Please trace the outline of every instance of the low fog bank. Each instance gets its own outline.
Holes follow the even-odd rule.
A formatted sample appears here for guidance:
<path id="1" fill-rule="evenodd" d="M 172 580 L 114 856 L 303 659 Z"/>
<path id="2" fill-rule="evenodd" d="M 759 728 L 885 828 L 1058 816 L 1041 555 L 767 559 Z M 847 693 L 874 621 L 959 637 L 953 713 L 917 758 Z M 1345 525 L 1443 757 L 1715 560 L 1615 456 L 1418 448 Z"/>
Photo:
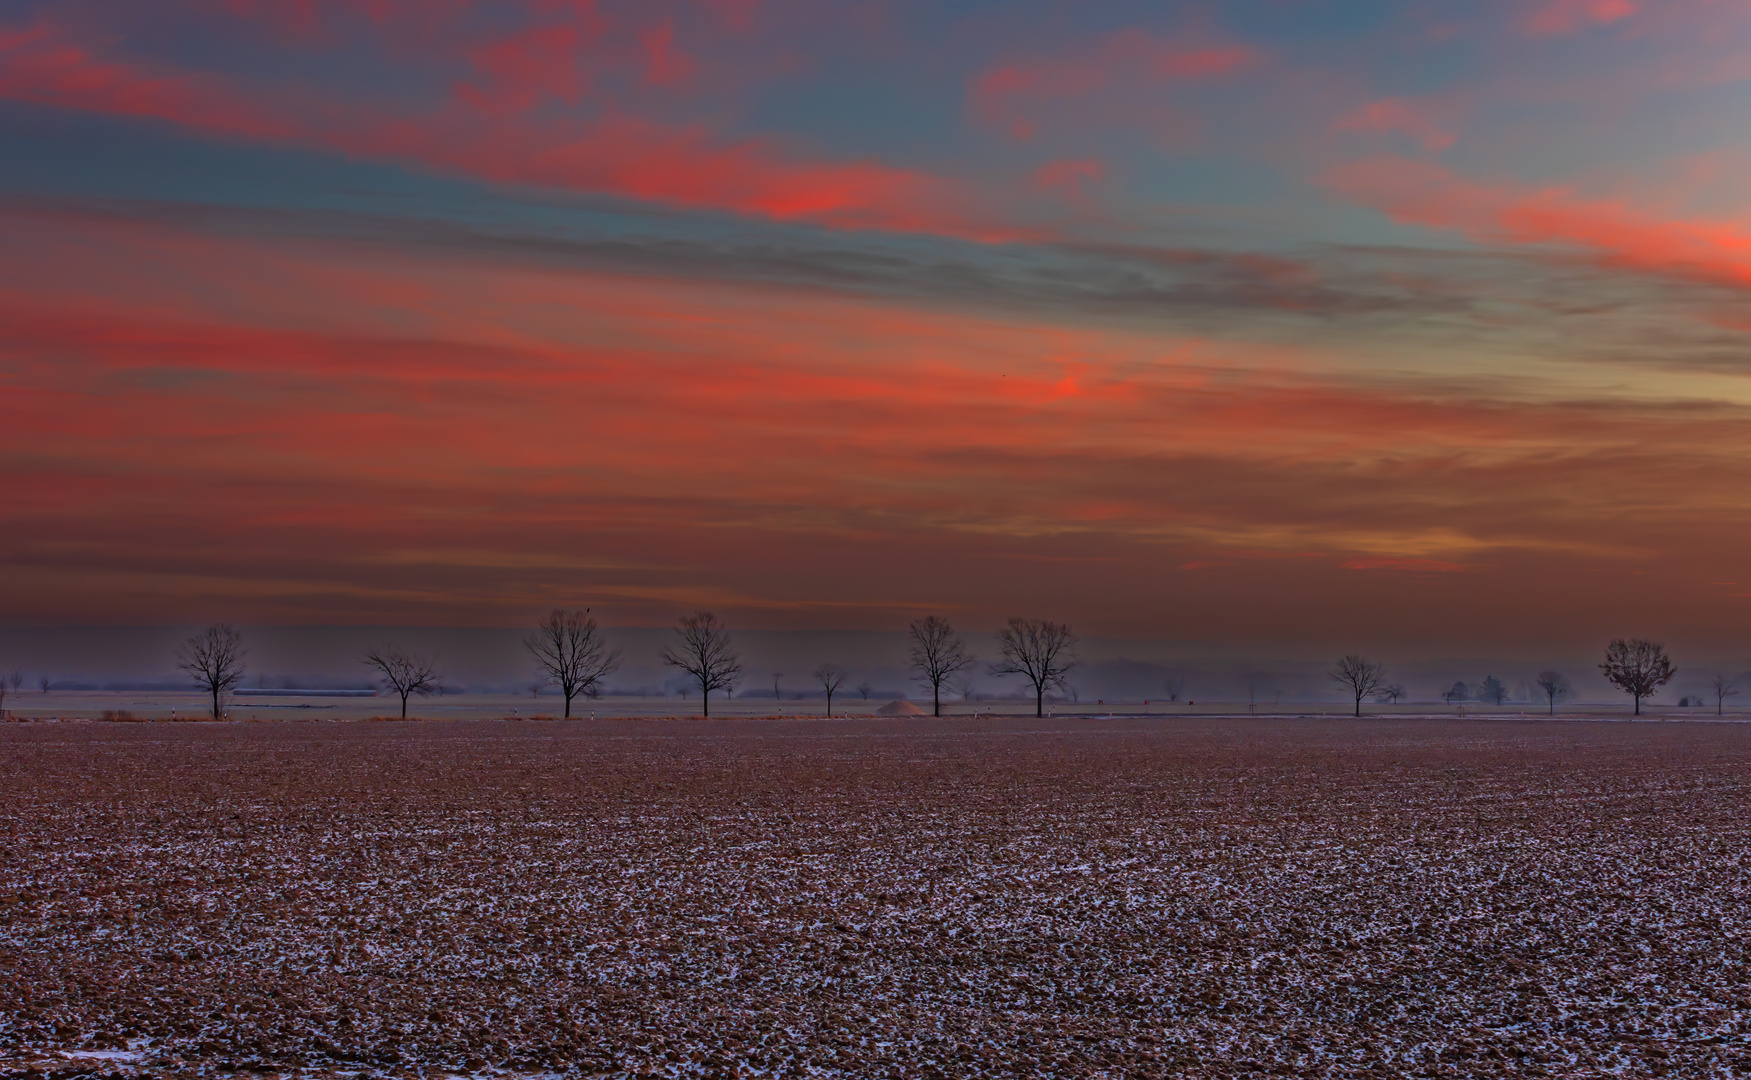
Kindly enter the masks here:
<path id="1" fill-rule="evenodd" d="M 357 627 L 243 627 L 249 666 L 242 688 L 367 689 L 377 685 L 359 658 L 372 645 L 391 643 L 435 658 L 447 692 L 530 693 L 539 681 L 522 641 L 526 631 L 502 628 Z M 1090 638 L 1080 642 L 1070 701 L 1220 701 L 1263 704 L 1346 701 L 1345 691 L 1325 675 L 1344 648 L 1327 657 L 1254 657 L 1235 646 Z M 189 684 L 176 668 L 176 647 L 198 627 L 0 628 L 0 674 L 19 672 L 24 693 L 48 685 L 65 690 L 184 688 Z M 739 630 L 733 638 L 748 673 L 735 691 L 736 699 L 773 699 L 774 683 L 783 701 L 821 696 L 811 673 L 825 662 L 848 672 L 843 698 L 928 698 L 929 690 L 907 672 L 908 638 L 901 632 Z M 1535 678 L 1541 670 L 1558 669 L 1574 684 L 1570 701 L 1616 703 L 1624 698 L 1598 672 L 1599 656 L 1396 659 L 1389 655 L 1372 655 L 1386 663 L 1389 683 L 1403 686 L 1406 701 L 1441 701 L 1460 682 L 1472 701 L 1490 676 L 1501 682 L 1509 702 L 1543 703 Z M 609 694 L 689 697 L 695 693 L 688 680 L 660 662 L 660 650 L 674 638 L 669 628 L 607 628 L 604 636 L 624 653 L 622 667 L 608 681 Z M 1656 698 L 1663 703 L 1715 703 L 1708 682 L 1717 672 L 1738 678 L 1751 702 L 1751 661 L 1679 655 L 1677 679 Z M 1021 680 L 989 676 L 985 664 L 999 653 L 990 634 L 964 634 L 981 663 L 945 691 L 945 701 L 980 701 L 1026 696 Z"/>

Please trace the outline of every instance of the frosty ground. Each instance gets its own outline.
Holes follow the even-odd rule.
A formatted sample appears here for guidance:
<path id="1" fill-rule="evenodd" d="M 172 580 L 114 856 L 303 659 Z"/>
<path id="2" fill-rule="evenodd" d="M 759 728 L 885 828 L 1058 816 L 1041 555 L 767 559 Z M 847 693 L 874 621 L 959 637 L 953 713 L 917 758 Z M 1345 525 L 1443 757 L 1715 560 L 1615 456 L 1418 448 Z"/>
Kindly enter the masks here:
<path id="1" fill-rule="evenodd" d="M 292 1075 L 622 1074 L 767 1076 L 1736 1075 L 1751 1069 L 1747 835 L 1751 828 L 1751 725 L 1402 720 L 854 720 L 6 725 L 0 734 L 0 1071 L 134 1076 L 248 1071 Z"/>

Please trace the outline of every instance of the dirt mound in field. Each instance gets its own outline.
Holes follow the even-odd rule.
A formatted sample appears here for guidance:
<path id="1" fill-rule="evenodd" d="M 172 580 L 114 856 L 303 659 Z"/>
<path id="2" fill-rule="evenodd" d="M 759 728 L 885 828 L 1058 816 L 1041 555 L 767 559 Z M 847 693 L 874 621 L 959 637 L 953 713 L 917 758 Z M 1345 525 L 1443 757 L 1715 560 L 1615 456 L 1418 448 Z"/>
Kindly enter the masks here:
<path id="1" fill-rule="evenodd" d="M 877 715 L 890 716 L 915 716 L 924 715 L 922 710 L 908 701 L 902 700 L 894 700 L 874 711 Z"/>

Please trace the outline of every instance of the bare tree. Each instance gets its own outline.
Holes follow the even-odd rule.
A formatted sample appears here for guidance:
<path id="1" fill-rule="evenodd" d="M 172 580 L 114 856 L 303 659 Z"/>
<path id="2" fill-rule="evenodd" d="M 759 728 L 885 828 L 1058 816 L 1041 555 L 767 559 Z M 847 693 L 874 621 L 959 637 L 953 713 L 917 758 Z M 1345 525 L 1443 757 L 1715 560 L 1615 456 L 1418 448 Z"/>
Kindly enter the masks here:
<path id="1" fill-rule="evenodd" d="M 1407 691 L 1403 684 L 1393 683 L 1384 686 L 1377 692 L 1376 701 L 1395 704 L 1406 697 Z"/>
<path id="2" fill-rule="evenodd" d="M 1384 665 L 1369 661 L 1356 654 L 1349 654 L 1342 658 L 1328 674 L 1330 678 L 1348 688 L 1354 696 L 1356 716 L 1360 717 L 1360 704 L 1364 698 L 1385 688 Z"/>
<path id="3" fill-rule="evenodd" d="M 1249 706 L 1256 704 L 1257 697 L 1260 692 L 1268 687 L 1272 680 L 1271 676 L 1264 672 L 1250 668 L 1243 669 L 1239 677 L 1240 686 L 1247 692 Z"/>
<path id="4" fill-rule="evenodd" d="M 1164 681 L 1164 688 L 1169 702 L 1178 702 L 1186 684 L 1186 678 L 1182 672 L 1176 671 L 1169 674 Z"/>
<path id="5" fill-rule="evenodd" d="M 1634 714 L 1639 716 L 1641 701 L 1674 678 L 1677 672 L 1664 650 L 1663 644 L 1639 638 L 1613 639 L 1609 644 L 1605 660 L 1598 666 L 1609 681 L 1634 698 Z"/>
<path id="6" fill-rule="evenodd" d="M 664 663 L 684 671 L 696 681 L 702 695 L 702 712 L 709 717 L 709 694 L 714 690 L 731 691 L 745 672 L 733 649 L 727 629 L 711 612 L 699 611 L 680 620 L 677 630 L 680 640 L 679 645 L 666 647 L 661 651 Z"/>
<path id="7" fill-rule="evenodd" d="M 597 624 L 587 609 L 568 611 L 555 608 L 524 640 L 525 646 L 534 658 L 546 683 L 558 686 L 564 697 L 564 717 L 569 718 L 573 699 L 580 694 L 593 697 L 598 695 L 607 676 L 619 668 L 621 657 L 620 649 L 609 649 L 599 633 Z"/>
<path id="8" fill-rule="evenodd" d="M 992 676 L 1023 675 L 1033 687 L 1036 698 L 1036 716 L 1043 716 L 1044 695 L 1051 689 L 1068 690 L 1068 675 L 1080 664 L 1071 651 L 1077 639 L 1068 625 L 1039 620 L 1012 618 L 998 636 L 1001 660 L 991 665 L 989 671 Z"/>
<path id="9" fill-rule="evenodd" d="M 1443 699 L 1449 704 L 1458 701 L 1469 700 L 1471 691 L 1468 685 L 1462 681 L 1457 681 L 1442 693 Z"/>
<path id="10" fill-rule="evenodd" d="M 781 672 L 774 671 L 772 674 L 774 690 L 774 697 L 775 703 L 781 701 L 780 679 L 783 677 Z"/>
<path id="11" fill-rule="evenodd" d="M 1570 680 L 1562 673 L 1553 669 L 1542 671 L 1536 676 L 1535 684 L 1547 695 L 1549 715 L 1554 715 L 1554 706 L 1557 701 L 1569 695 L 1572 689 Z"/>
<path id="12" fill-rule="evenodd" d="M 439 675 L 432 661 L 421 655 L 404 652 L 391 644 L 368 650 L 360 662 L 377 670 L 391 689 L 400 696 L 401 718 L 406 719 L 408 697 L 412 694 L 429 695 L 436 687 Z"/>
<path id="13" fill-rule="evenodd" d="M 832 718 L 832 701 L 835 693 L 843 683 L 846 677 L 845 673 L 830 663 L 823 663 L 813 673 L 814 678 L 820 683 L 825 693 L 827 704 L 827 717 Z"/>
<path id="14" fill-rule="evenodd" d="M 859 683 L 855 688 L 856 691 L 863 700 L 867 701 L 873 692 L 873 685 L 866 680 Z"/>
<path id="15" fill-rule="evenodd" d="M 243 647 L 240 633 L 230 624 L 213 624 L 200 634 L 190 637 L 179 648 L 178 667 L 189 674 L 196 686 L 210 694 L 212 716 L 216 720 L 223 716 L 223 697 L 240 683 L 245 672 L 244 663 L 247 654 Z"/>
<path id="16" fill-rule="evenodd" d="M 1477 696 L 1479 701 L 1487 701 L 1500 706 L 1507 697 L 1507 689 L 1504 684 L 1492 675 L 1488 675 L 1479 687 Z"/>
<path id="17" fill-rule="evenodd" d="M 1737 680 L 1717 672 L 1711 678 L 1709 686 L 1717 698 L 1717 715 L 1724 715 L 1724 700 L 1728 697 L 1739 695 Z"/>
<path id="18" fill-rule="evenodd" d="M 39 686 L 41 693 L 46 695 L 50 692 L 52 681 L 49 676 L 45 675 L 39 678 Z"/>
<path id="19" fill-rule="evenodd" d="M 15 691 L 22 680 L 18 673 L 14 672 L 9 675 L 0 677 L 0 716 L 5 716 L 5 699 L 9 688 Z"/>
<path id="20" fill-rule="evenodd" d="M 909 623 L 909 631 L 912 641 L 909 657 L 910 667 L 915 677 L 931 686 L 933 695 L 933 716 L 940 716 L 941 687 L 953 676 L 973 666 L 977 659 L 968 652 L 948 621 L 935 615 Z"/>
<path id="21" fill-rule="evenodd" d="M 970 678 L 961 678 L 956 681 L 951 688 L 954 692 L 958 694 L 964 703 L 971 703 L 975 700 L 976 688 Z"/>

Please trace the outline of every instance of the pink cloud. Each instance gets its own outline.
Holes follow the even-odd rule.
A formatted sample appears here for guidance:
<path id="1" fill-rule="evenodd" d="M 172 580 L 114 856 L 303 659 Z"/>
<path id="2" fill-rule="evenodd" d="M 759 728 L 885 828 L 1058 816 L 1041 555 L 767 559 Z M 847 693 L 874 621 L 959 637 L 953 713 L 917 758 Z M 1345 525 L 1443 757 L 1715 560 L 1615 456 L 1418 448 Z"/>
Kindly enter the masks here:
<path id="1" fill-rule="evenodd" d="M 1074 201 L 1082 199 L 1085 194 L 1085 184 L 1103 179 L 1106 172 L 1104 164 L 1097 160 L 1087 159 L 1051 161 L 1037 169 L 1033 175 L 1034 186 L 1040 190 L 1060 195 Z"/>
<path id="2" fill-rule="evenodd" d="M 999 241 L 1021 234 L 973 211 L 971 195 L 946 179 L 873 161 L 816 162 L 761 138 L 720 139 L 702 127 L 669 125 L 628 117 L 590 121 L 482 118 L 452 109 L 419 116 L 388 116 L 364 106 L 301 102 L 298 108 L 247 98 L 220 80 L 105 61 L 55 35 L 12 36 L 16 44 L 0 50 L 0 97 L 106 114 L 155 118 L 212 134 L 336 150 L 359 157 L 402 161 L 485 179 L 615 195 L 675 206 L 856 229 L 932 232 Z M 473 100 L 501 112 L 531 103 L 537 93 L 563 94 L 581 89 L 561 67 L 563 34 L 519 42 L 489 56 L 490 62 L 536 50 L 546 64 L 488 92 L 477 87 Z"/>
<path id="3" fill-rule="evenodd" d="M 1406 98 L 1392 97 L 1371 101 L 1337 122 L 1336 130 L 1369 134 L 1402 134 L 1414 139 L 1427 151 L 1438 152 L 1451 148 L 1457 137 L 1431 120 L 1418 105 Z"/>
<path id="4" fill-rule="evenodd" d="M 1397 221 L 1456 231 L 1482 242 L 1569 247 L 1590 252 L 1604 265 L 1735 286 L 1751 286 L 1751 233 L 1737 223 L 1658 218 L 1632 208 L 1626 202 L 1583 198 L 1566 188 L 1531 189 L 1510 184 L 1480 184 L 1432 164 L 1391 157 L 1363 160 L 1331 171 L 1324 179 L 1332 189 L 1383 212 Z"/>
<path id="5" fill-rule="evenodd" d="M 1611 24 L 1636 14 L 1640 6 L 1633 0 L 1548 0 L 1536 8 L 1522 23 L 1523 31 L 1534 36 L 1557 36 L 1573 34 L 1593 26 Z"/>
<path id="6" fill-rule="evenodd" d="M 103 62 L 78 45 L 62 42 L 53 33 L 0 31 L 0 97 L 101 113 L 166 120 L 208 131 L 223 131 L 258 138 L 280 138 L 290 133 L 286 125 L 265 113 L 234 100 L 208 80 L 185 74 L 153 75 L 125 65 Z"/>
<path id="7" fill-rule="evenodd" d="M 535 27 L 512 36 L 474 48 L 469 55 L 484 84 L 465 83 L 457 86 L 458 97 L 494 113 L 526 111 L 547 96 L 568 103 L 576 103 L 585 88 L 579 53 L 586 34 L 573 24 Z"/>
<path id="8" fill-rule="evenodd" d="M 724 24 L 734 30 L 745 31 L 751 26 L 754 14 L 759 6 L 760 0 L 699 0 L 705 7 L 713 11 Z"/>
<path id="9" fill-rule="evenodd" d="M 667 18 L 640 36 L 647 60 L 645 81 L 648 86 L 676 86 L 690 81 L 697 72 L 697 66 L 691 58 L 674 45 L 674 18 Z"/>
<path id="10" fill-rule="evenodd" d="M 1258 53 L 1246 45 L 1192 45 L 1160 39 L 1142 30 L 1130 29 L 1107 34 L 1080 49 L 1068 49 L 1054 57 L 1010 60 L 993 66 L 974 79 L 970 92 L 970 106 L 975 116 L 1022 139 L 1033 137 L 1037 124 L 1032 116 L 1042 105 L 1094 96 L 1112 90 L 1141 90 L 1178 82 L 1224 78 L 1258 61 Z"/>

